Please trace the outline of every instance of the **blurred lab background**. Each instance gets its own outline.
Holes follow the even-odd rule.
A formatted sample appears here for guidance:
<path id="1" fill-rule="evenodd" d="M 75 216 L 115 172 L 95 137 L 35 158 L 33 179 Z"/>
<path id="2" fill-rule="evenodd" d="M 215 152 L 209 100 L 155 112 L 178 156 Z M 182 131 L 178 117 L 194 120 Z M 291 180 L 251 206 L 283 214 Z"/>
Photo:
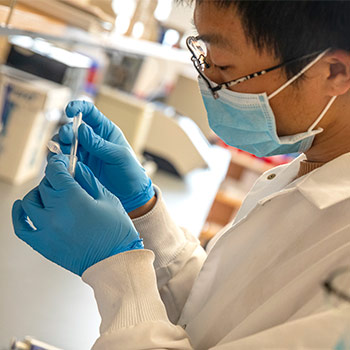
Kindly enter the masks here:
<path id="1" fill-rule="evenodd" d="M 64 114 L 65 105 L 72 99 L 84 99 L 94 102 L 103 113 L 121 128 L 154 183 L 160 186 L 171 213 L 179 225 L 187 229 L 200 239 L 203 246 L 222 228 L 233 220 L 247 191 L 261 173 L 276 165 L 289 162 L 294 156 L 280 156 L 260 159 L 226 145 L 210 130 L 197 84 L 197 76 L 185 44 L 186 36 L 196 34 L 192 22 L 193 7 L 173 5 L 173 0 L 0 0 L 0 220 L 0 273 L 1 277 L 0 300 L 0 350 L 9 348 L 11 337 L 22 338 L 31 335 L 65 350 L 89 350 L 98 335 L 99 318 L 92 292 L 79 278 L 48 262 L 15 237 L 11 222 L 11 208 L 14 200 L 22 197 L 40 181 L 45 167 L 48 141 L 67 120 Z"/>

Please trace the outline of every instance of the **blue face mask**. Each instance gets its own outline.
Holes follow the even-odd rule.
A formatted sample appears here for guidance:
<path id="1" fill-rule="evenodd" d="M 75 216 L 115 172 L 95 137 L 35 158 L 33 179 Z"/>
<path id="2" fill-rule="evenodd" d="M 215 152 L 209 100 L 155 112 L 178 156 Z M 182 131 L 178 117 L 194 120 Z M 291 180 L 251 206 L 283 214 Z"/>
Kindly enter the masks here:
<path id="1" fill-rule="evenodd" d="M 265 93 L 257 94 L 238 93 L 227 89 L 220 90 L 218 99 L 214 99 L 212 94 L 202 78 L 199 78 L 199 85 L 202 96 L 207 112 L 209 124 L 212 130 L 227 144 L 253 154 L 259 157 L 263 157 L 281 154 L 286 154 L 307 151 L 312 145 L 315 135 L 322 132 L 322 128 L 314 130 L 316 126 L 321 120 L 335 100 L 336 96 L 332 97 L 327 105 L 316 120 L 309 128 L 306 132 L 280 137 L 277 134 L 276 124 L 274 114 L 268 101 L 275 96 L 298 78 L 323 57 L 327 50 L 310 63 L 300 72 L 269 96 Z"/>

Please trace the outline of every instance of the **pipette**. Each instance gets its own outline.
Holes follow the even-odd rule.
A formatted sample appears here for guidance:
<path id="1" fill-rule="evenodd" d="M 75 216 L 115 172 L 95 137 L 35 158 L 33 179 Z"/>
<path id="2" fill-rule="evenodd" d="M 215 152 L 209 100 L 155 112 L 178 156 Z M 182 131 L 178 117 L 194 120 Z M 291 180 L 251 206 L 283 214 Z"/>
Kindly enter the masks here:
<path id="1" fill-rule="evenodd" d="M 78 129 L 82 122 L 82 113 L 80 112 L 75 116 L 73 120 L 73 136 L 70 154 L 69 159 L 69 166 L 68 170 L 70 174 L 74 177 L 75 175 L 75 171 L 77 160 L 78 137 Z"/>

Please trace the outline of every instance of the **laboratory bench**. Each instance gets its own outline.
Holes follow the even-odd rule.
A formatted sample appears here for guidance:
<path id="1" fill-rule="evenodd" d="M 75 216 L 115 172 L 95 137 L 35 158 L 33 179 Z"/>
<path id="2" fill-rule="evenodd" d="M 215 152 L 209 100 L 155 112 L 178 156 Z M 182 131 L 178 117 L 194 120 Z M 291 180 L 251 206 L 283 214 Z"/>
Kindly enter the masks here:
<path id="1" fill-rule="evenodd" d="M 16 199 L 21 198 L 31 189 L 38 184 L 39 178 L 19 187 L 0 182 L 0 217 L 1 221 L 0 240 L 0 274 L 1 278 L 0 299 L 0 350 L 7 350 L 12 337 L 21 339 L 28 335 L 66 350 L 87 350 L 91 348 L 99 333 L 100 320 L 92 289 L 81 281 L 79 277 L 48 261 L 37 253 L 16 237 L 13 231 L 11 219 L 11 210 L 12 204 Z M 231 157 L 227 150 L 214 146 L 210 155 L 210 166 L 206 169 L 194 169 L 182 179 L 158 170 L 153 177 L 153 182 L 161 188 L 164 198 L 173 217 L 179 225 L 190 231 L 198 237 L 220 185 L 225 176 Z"/>

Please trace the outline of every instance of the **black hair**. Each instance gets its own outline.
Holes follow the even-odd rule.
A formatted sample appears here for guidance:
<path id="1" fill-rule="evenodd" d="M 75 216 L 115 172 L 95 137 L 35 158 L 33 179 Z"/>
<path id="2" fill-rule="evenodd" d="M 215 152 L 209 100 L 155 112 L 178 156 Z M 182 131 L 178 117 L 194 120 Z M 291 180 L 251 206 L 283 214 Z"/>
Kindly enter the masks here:
<path id="1" fill-rule="evenodd" d="M 245 33 L 257 49 L 272 49 L 275 56 L 283 62 L 298 57 L 329 48 L 350 51 L 350 1 L 338 0 L 323 1 L 307 0 L 294 1 L 274 0 L 185 0 L 176 0 L 174 1 L 191 3 L 195 2 L 199 5 L 206 1 L 210 1 L 220 8 L 234 8 L 240 16 Z M 297 73 L 308 62 L 315 58 L 311 58 L 285 67 L 285 71 L 289 77 Z"/>

